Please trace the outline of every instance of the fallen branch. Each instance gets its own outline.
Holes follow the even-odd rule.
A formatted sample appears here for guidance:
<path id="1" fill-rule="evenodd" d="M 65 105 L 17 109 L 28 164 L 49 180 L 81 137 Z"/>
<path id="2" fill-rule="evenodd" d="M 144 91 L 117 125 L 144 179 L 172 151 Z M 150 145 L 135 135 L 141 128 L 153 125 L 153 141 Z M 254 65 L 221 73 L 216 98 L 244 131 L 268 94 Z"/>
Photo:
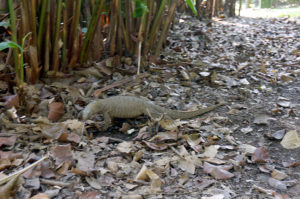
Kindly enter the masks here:
<path id="1" fill-rule="evenodd" d="M 138 75 L 135 77 L 129 77 L 113 83 L 109 85 L 104 87 L 105 88 L 97 89 L 93 94 L 93 96 L 96 98 L 100 97 L 99 96 L 102 92 L 110 89 L 113 88 L 120 86 L 121 86 L 130 82 L 138 80 L 149 76 L 151 74 L 145 73 L 141 73 L 143 74 Z"/>
<path id="2" fill-rule="evenodd" d="M 10 175 L 0 179 L 0 185 L 1 185 L 9 181 L 14 178 L 15 178 L 20 175 L 24 173 L 28 170 L 32 168 L 40 163 L 44 160 L 48 158 L 48 155 L 44 157 L 32 164 L 22 169 L 21 170 L 14 173 Z"/>

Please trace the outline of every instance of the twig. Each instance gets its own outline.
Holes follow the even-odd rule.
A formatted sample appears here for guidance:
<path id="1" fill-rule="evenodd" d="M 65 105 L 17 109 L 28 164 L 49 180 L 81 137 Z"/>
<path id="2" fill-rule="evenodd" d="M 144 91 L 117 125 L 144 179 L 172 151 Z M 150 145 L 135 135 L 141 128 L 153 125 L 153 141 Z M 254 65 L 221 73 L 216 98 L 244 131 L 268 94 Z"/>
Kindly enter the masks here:
<path id="1" fill-rule="evenodd" d="M 139 41 L 138 46 L 138 66 L 137 75 L 140 75 L 140 71 L 141 57 L 141 49 L 142 41 Z"/>
<path id="2" fill-rule="evenodd" d="M 41 183 L 55 186 L 65 187 L 69 187 L 74 184 L 74 182 L 68 183 L 54 180 L 42 179 L 40 179 Z"/>
<path id="3" fill-rule="evenodd" d="M 20 175 L 24 173 L 28 170 L 32 168 L 40 163 L 44 160 L 48 158 L 49 157 L 47 154 L 46 156 L 42 158 L 34 163 L 22 169 L 21 170 L 14 173 L 10 175 L 0 179 L 0 185 L 1 185 Z"/>

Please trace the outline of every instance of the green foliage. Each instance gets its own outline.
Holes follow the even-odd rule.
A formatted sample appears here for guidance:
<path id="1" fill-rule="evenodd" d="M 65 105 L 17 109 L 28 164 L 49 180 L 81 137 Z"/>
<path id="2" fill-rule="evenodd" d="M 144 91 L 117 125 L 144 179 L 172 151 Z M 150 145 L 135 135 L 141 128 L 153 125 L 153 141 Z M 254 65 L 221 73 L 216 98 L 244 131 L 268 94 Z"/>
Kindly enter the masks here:
<path id="1" fill-rule="evenodd" d="M 135 8 L 133 13 L 133 17 L 135 18 L 140 17 L 142 16 L 144 12 L 147 13 L 149 12 L 147 5 L 141 0 L 130 0 L 135 2 Z"/>
<path id="2" fill-rule="evenodd" d="M 197 15 L 197 11 L 193 0 L 185 0 L 190 9 L 193 11 L 194 15 Z"/>
<path id="3" fill-rule="evenodd" d="M 21 46 L 16 43 L 12 41 L 6 41 L 4 42 L 0 42 L 0 51 L 1 51 L 8 48 L 18 48 L 22 51 L 23 50 Z"/>

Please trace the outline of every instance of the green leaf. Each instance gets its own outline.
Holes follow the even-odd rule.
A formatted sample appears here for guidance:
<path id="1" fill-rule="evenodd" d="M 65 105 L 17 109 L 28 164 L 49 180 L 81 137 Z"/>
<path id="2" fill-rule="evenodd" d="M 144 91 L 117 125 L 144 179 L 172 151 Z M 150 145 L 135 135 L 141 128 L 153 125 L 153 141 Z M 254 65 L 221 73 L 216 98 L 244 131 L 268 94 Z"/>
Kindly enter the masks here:
<path id="1" fill-rule="evenodd" d="M 0 42 L 0 51 L 1 51 L 7 48 L 19 48 L 22 52 L 23 50 L 23 48 L 19 45 L 16 43 L 12 41 L 7 41 L 3 42 Z"/>
<path id="2" fill-rule="evenodd" d="M 195 7 L 194 2 L 193 0 L 185 0 L 188 5 L 193 12 L 195 16 L 196 14 L 197 16 L 197 11 Z"/>
<path id="3" fill-rule="evenodd" d="M 8 42 L 0 42 L 0 51 L 1 51 L 7 48 L 10 48 L 10 44 L 9 46 Z"/>
<path id="4" fill-rule="evenodd" d="M 142 16 L 144 12 L 149 12 L 147 5 L 141 0 L 130 0 L 135 2 L 135 9 L 133 13 L 133 17 L 135 18 L 140 17 Z"/>

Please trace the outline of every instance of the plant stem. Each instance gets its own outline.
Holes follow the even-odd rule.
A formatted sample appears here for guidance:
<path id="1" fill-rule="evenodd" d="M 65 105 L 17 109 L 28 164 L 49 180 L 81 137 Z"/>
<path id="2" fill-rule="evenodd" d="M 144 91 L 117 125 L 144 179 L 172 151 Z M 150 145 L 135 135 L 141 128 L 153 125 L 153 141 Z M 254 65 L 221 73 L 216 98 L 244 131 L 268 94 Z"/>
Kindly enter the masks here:
<path id="1" fill-rule="evenodd" d="M 17 43 L 16 23 L 15 14 L 13 6 L 13 2 L 12 0 L 8 0 L 8 4 L 10 17 L 10 23 L 11 33 L 12 41 L 16 43 Z M 20 81 L 20 63 L 18 57 L 19 59 L 19 49 L 15 48 L 13 50 L 14 61 L 16 73 L 16 77 L 17 85 L 20 85 L 24 83 Z"/>

